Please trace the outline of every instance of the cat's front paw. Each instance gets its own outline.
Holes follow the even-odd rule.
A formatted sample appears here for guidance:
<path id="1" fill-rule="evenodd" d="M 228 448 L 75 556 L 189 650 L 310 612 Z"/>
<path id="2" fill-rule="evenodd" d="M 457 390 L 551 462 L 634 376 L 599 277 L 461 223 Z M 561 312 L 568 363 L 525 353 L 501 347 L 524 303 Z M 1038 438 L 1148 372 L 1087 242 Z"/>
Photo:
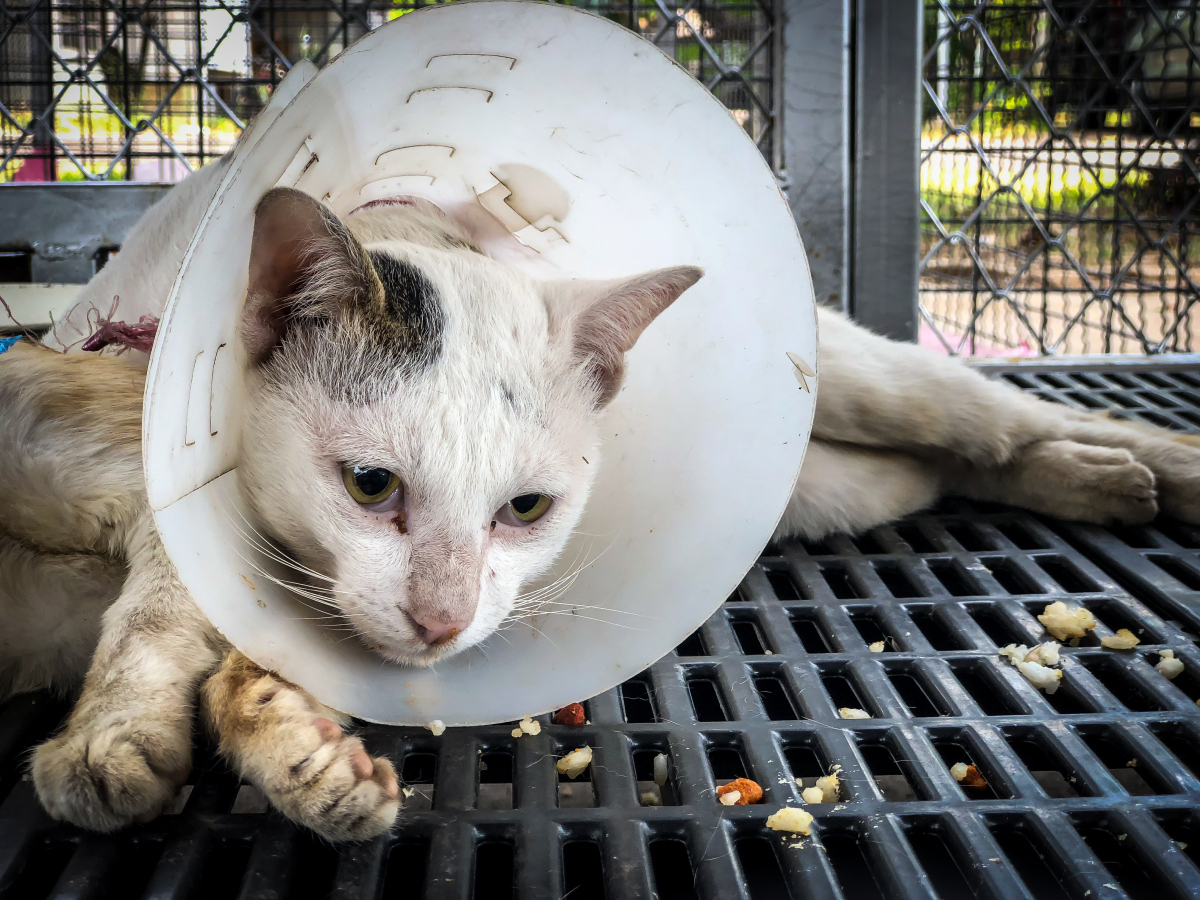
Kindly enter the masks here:
<path id="1" fill-rule="evenodd" d="M 222 753 L 233 763 L 243 777 L 257 785 L 282 813 L 331 841 L 364 840 L 389 831 L 399 810 L 399 785 L 393 765 L 385 758 L 370 758 L 358 737 L 347 735 L 308 694 L 243 658 L 223 665 L 204 687 L 203 696 L 204 711 L 217 735 Z"/>
<path id="2" fill-rule="evenodd" d="M 174 723 L 157 723 L 149 719 L 138 720 L 124 715 L 71 722 L 64 732 L 37 748 L 32 760 L 32 774 L 38 798 L 52 817 L 95 831 L 110 833 L 134 822 L 148 822 L 170 805 L 191 771 L 191 731 Z"/>

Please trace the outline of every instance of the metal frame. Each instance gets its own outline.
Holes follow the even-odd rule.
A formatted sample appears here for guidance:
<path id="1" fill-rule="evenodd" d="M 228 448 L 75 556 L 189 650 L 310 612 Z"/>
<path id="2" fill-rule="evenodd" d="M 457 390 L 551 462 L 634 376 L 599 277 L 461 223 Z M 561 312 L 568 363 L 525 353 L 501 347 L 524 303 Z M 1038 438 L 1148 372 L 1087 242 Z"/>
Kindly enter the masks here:
<path id="1" fill-rule="evenodd" d="M 921 59 L 923 8 L 919 0 L 785 0 L 783 117 L 785 189 L 807 250 L 817 302 L 843 309 L 872 330 L 898 340 L 916 340 L 920 201 L 919 184 Z"/>

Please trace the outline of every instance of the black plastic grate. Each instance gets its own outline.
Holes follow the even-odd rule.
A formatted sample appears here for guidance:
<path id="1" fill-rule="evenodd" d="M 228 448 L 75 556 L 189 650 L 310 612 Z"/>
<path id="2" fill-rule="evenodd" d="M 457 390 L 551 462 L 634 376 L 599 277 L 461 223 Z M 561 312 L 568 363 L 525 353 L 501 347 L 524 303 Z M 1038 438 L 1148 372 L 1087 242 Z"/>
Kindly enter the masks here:
<path id="1" fill-rule="evenodd" d="M 261 798 L 212 762 L 200 765 L 180 812 L 111 837 L 84 835 L 45 818 L 22 771 L 24 752 L 60 718 L 64 708 L 39 697 L 18 698 L 0 712 L 0 898 L 459 898 L 704 898 L 710 900 L 909 898 L 1185 898 L 1200 895 L 1200 530 L 1166 520 L 1146 527 L 1110 530 L 1046 520 L 1016 510 L 950 501 L 934 511 L 858 537 L 769 548 L 734 595 L 681 647 L 629 682 L 586 702 L 590 725 L 566 729 L 544 721 L 541 735 L 511 738 L 512 725 L 450 730 L 438 739 L 421 729 L 366 728 L 369 749 L 390 756 L 416 794 L 391 837 L 356 846 L 330 848 L 262 809 Z M 1071 401 L 1116 391 L 1146 404 L 1118 406 L 1132 415 L 1167 410 L 1175 427 L 1193 429 L 1181 413 L 1199 407 L 1181 396 L 1200 383 L 1200 366 L 1147 365 L 993 369 L 1028 390 Z M 1064 684 L 1053 697 L 1038 692 L 996 654 L 999 644 L 1036 642 L 1044 634 L 1035 614 L 1058 598 L 1090 609 L 1099 621 L 1095 635 L 1064 651 Z M 763 820 L 836 764 L 843 768 L 839 803 L 806 807 L 816 815 L 813 837 L 800 843 L 765 829 Z M 766 792 L 763 805 L 726 808 L 713 795 L 718 784 L 743 775 L 755 779 Z M 555 757 L 587 743 L 596 755 L 586 780 L 565 783 L 554 770 Z M 1134 652 L 1109 652 L 1097 639 L 1121 628 L 1133 630 L 1144 642 Z M 989 787 L 967 791 L 948 772 L 958 761 L 976 765 Z M 1164 647 L 1186 662 L 1185 674 L 1169 682 L 1152 668 Z M 653 783 L 653 758 L 670 757 L 670 780 L 660 789 Z M 872 719 L 841 720 L 839 706 L 864 708 Z"/>

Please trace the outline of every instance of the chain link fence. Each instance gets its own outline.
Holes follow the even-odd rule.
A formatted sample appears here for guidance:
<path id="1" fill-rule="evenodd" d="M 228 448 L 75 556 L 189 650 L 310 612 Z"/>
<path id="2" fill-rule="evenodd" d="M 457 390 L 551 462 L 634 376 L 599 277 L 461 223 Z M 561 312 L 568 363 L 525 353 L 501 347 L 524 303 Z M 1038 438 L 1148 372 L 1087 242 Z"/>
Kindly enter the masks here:
<path id="1" fill-rule="evenodd" d="M 1030 355 L 1074 353 L 1151 353 L 1200 349 L 1199 267 L 1200 192 L 1197 177 L 1200 134 L 1200 14 L 1197 0 L 984 0 L 926 0 L 921 172 L 922 234 L 920 294 L 923 342 L 948 352 L 983 355 Z"/>
<path id="2" fill-rule="evenodd" d="M 421 0 L 252 0 L 243 3 L 220 0 L 0 0 L 0 182 L 96 181 L 113 180 L 172 182 L 228 150 L 293 62 L 304 57 L 321 66 L 370 29 L 427 4 Z M 653 41 L 711 90 L 771 159 L 776 141 L 775 114 L 776 17 L 771 0 L 697 0 L 680 7 L 660 0 L 584 1 L 577 4 L 622 24 Z"/>

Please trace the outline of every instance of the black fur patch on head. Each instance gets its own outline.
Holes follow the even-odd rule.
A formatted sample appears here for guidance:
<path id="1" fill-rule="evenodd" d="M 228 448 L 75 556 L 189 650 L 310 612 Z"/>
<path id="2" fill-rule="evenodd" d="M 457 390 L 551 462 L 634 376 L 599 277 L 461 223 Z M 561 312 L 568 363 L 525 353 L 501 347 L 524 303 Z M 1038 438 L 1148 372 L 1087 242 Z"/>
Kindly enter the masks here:
<path id="1" fill-rule="evenodd" d="M 442 337 L 445 326 L 445 317 L 436 288 L 416 266 L 379 251 L 372 251 L 368 254 L 384 291 L 384 309 L 398 327 L 403 352 L 420 365 L 430 365 L 440 354 Z M 384 335 L 393 330 L 385 327 L 380 330 Z"/>

